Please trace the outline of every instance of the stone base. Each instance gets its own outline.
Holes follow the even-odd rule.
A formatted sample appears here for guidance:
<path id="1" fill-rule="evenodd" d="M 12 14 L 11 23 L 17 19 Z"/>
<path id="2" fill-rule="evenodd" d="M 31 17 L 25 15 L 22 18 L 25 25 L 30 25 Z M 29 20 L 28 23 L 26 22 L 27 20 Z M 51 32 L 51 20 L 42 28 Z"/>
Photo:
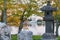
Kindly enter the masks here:
<path id="1" fill-rule="evenodd" d="M 52 33 L 44 33 L 42 36 L 41 40 L 57 40 L 56 36 Z"/>
<path id="2" fill-rule="evenodd" d="M 40 39 L 43 40 L 58 40 L 56 39 Z"/>

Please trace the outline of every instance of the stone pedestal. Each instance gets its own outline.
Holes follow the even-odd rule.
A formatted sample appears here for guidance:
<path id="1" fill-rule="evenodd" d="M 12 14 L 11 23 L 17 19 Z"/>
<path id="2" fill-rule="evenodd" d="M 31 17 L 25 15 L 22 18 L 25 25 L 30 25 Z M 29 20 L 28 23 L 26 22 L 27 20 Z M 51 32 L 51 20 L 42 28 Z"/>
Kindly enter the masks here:
<path id="1" fill-rule="evenodd" d="M 56 39 L 40 39 L 43 40 L 58 40 Z"/>
<path id="2" fill-rule="evenodd" d="M 41 8 L 42 11 L 46 13 L 44 15 L 45 27 L 46 31 L 45 32 L 42 36 L 41 40 L 57 40 L 56 36 L 54 34 L 54 18 L 52 14 L 54 10 L 55 12 L 57 9 L 58 8 L 53 8 L 50 3 L 50 0 L 47 0 L 47 5 Z"/>
<path id="3" fill-rule="evenodd" d="M 52 33 L 45 33 L 44 35 L 43 33 L 41 40 L 57 40 L 56 36 Z"/>
<path id="4" fill-rule="evenodd" d="M 17 39 L 20 40 L 32 40 L 32 32 L 28 30 L 24 30 L 22 31 L 17 35 Z"/>

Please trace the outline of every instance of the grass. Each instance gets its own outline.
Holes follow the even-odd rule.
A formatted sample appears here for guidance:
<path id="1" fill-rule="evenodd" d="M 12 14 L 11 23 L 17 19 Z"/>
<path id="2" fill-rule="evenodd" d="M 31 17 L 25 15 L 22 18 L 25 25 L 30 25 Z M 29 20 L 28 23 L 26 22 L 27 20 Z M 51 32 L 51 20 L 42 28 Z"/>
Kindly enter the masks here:
<path id="1" fill-rule="evenodd" d="M 11 38 L 11 40 L 17 40 L 17 35 L 12 35 Z"/>
<path id="2" fill-rule="evenodd" d="M 32 36 L 33 40 L 40 40 L 41 36 L 37 35 L 34 35 Z"/>
<path id="3" fill-rule="evenodd" d="M 38 36 L 35 35 L 31 37 L 34 39 L 32 40 L 40 40 L 41 36 L 36 35 Z M 11 40 L 17 40 L 17 35 L 12 35 Z"/>
<path id="4" fill-rule="evenodd" d="M 34 35 L 32 36 L 33 40 L 40 40 L 41 36 L 37 35 Z M 12 35 L 12 39 L 10 40 L 17 40 L 17 35 Z M 59 35 L 58 40 L 60 40 L 60 36 Z"/>
<path id="5" fill-rule="evenodd" d="M 59 35 L 58 40 L 60 40 L 60 36 Z"/>

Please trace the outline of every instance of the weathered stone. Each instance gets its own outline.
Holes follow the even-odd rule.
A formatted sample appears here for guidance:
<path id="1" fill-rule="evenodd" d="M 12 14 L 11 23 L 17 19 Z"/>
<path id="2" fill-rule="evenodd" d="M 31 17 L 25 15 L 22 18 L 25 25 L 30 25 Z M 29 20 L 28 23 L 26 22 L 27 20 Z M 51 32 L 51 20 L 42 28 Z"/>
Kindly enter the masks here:
<path id="1" fill-rule="evenodd" d="M 52 33 L 45 33 L 44 35 L 43 33 L 41 40 L 57 40 L 56 36 Z"/>
<path id="2" fill-rule="evenodd" d="M 10 35 L 11 31 L 10 33 L 10 27 L 9 27 L 4 23 L 0 23 L 0 40 L 11 40 L 11 33 Z"/>
<path id="3" fill-rule="evenodd" d="M 40 39 L 43 40 L 57 40 L 57 38 L 53 39 Z"/>
<path id="4" fill-rule="evenodd" d="M 50 0 L 48 0 L 47 5 L 40 9 L 45 12 L 44 19 L 46 26 L 46 31 L 44 32 L 47 32 L 43 34 L 41 40 L 57 40 L 55 35 L 54 34 L 54 18 L 52 14 L 53 11 L 56 11 L 57 8 L 53 8 L 50 3 Z"/>
<path id="5" fill-rule="evenodd" d="M 21 31 L 18 35 L 18 40 L 32 40 L 32 32 L 28 30 L 25 30 Z"/>

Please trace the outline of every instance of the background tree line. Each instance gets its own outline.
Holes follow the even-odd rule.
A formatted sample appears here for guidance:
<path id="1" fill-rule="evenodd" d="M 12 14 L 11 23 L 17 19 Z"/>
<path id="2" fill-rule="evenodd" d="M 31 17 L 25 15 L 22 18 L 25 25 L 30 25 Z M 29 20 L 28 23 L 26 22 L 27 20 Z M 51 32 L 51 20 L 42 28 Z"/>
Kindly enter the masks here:
<path id="1" fill-rule="evenodd" d="M 16 1 L 12 0 L 6 0 L 6 11 L 7 19 L 7 23 L 12 26 L 15 25 L 15 26 L 19 26 L 20 22 L 20 19 L 24 10 L 25 10 L 25 14 L 24 14 L 27 19 L 30 15 L 35 14 L 39 16 L 42 16 L 43 18 L 44 14 L 44 13 L 40 11 L 40 8 L 45 5 L 46 2 L 47 4 L 47 1 L 45 0 L 40 1 L 42 0 L 29 0 L 29 2 L 26 0 L 26 2 L 24 1 L 22 1 L 26 3 L 24 5 L 21 0 L 20 1 L 20 3 L 19 3 L 15 0 Z M 60 23 L 60 4 L 59 6 L 60 2 L 57 0 L 51 0 L 51 2 L 54 1 L 56 3 L 51 6 L 56 7 L 57 5 L 58 9 L 55 13 L 54 11 L 53 14 L 56 21 L 56 12 L 58 15 L 58 19 Z M 4 0 L 0 0 L 0 13 L 3 13 L 2 9 L 3 11 L 4 9 Z M 0 21 L 1 19 L 1 14 L 0 16 Z"/>

